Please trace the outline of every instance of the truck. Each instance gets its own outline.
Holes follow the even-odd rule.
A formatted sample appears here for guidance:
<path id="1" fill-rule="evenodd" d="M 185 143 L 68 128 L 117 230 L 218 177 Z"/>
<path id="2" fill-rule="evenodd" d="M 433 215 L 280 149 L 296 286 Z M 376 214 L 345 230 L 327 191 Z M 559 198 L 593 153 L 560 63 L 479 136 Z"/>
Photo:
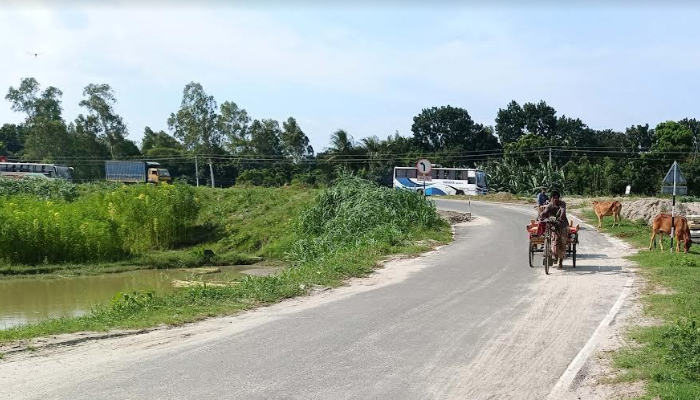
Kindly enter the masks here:
<path id="1" fill-rule="evenodd" d="M 149 183 L 156 184 L 162 182 L 171 182 L 171 177 L 168 170 L 160 164 L 156 162 L 140 161 L 105 161 L 105 174 L 106 180 L 127 183 Z"/>

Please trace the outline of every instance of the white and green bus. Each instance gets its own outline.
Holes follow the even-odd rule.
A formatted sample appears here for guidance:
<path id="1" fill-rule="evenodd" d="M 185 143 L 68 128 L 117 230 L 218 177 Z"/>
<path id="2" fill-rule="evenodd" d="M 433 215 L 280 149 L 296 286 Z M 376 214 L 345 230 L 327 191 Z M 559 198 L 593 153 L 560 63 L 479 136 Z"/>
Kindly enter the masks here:
<path id="1" fill-rule="evenodd" d="M 488 193 L 488 186 L 485 172 L 477 169 L 465 168 L 453 168 L 433 167 L 430 176 L 425 179 L 419 176 L 415 167 L 394 167 L 393 186 L 396 188 L 414 190 L 427 195 L 480 195 Z"/>
<path id="2" fill-rule="evenodd" d="M 0 162 L 0 176 L 3 177 L 18 179 L 27 176 L 43 176 L 47 178 L 60 178 L 68 180 L 72 180 L 73 168 L 68 166 L 52 164 L 34 163 L 10 162 Z"/>

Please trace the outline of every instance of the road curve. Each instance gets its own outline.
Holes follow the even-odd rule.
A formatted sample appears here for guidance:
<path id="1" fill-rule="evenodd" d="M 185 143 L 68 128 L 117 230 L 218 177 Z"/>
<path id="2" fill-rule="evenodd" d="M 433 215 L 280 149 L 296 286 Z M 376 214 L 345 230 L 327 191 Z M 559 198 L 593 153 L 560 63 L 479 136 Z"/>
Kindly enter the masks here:
<path id="1" fill-rule="evenodd" d="M 544 399 L 615 303 L 629 276 L 621 247 L 588 228 L 581 232 L 579 267 L 572 270 L 569 262 L 546 277 L 542 267 L 528 268 L 525 226 L 532 214 L 530 209 L 472 202 L 477 221 L 457 226 L 455 243 L 403 264 L 412 273 L 394 281 L 381 282 L 389 272 L 381 270 L 360 289 L 342 288 L 323 294 L 329 301 L 299 300 L 302 306 L 276 305 L 263 312 L 266 318 L 242 315 L 126 338 L 103 340 L 0 362 L 0 398 L 83 399 L 375 399 Z M 439 208 L 466 211 L 466 203 L 436 200 Z"/>

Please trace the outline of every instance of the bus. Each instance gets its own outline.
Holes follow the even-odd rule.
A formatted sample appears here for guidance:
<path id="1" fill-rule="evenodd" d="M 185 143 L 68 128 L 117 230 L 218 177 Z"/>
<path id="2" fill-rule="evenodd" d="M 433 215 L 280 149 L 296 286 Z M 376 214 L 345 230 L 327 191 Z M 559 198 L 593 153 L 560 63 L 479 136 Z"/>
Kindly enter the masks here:
<path id="1" fill-rule="evenodd" d="M 426 177 L 424 186 L 423 178 L 418 176 L 416 167 L 394 167 L 393 184 L 394 188 L 398 188 L 414 190 L 426 195 L 480 195 L 488 193 L 488 188 L 486 174 L 482 170 L 466 168 L 452 168 L 432 167 L 431 176 Z"/>
<path id="2" fill-rule="evenodd" d="M 43 176 L 47 178 L 60 178 L 68 180 L 72 180 L 73 168 L 68 166 L 53 164 L 32 163 L 10 162 L 0 162 L 0 176 L 10 178 L 18 179 L 27 176 Z"/>

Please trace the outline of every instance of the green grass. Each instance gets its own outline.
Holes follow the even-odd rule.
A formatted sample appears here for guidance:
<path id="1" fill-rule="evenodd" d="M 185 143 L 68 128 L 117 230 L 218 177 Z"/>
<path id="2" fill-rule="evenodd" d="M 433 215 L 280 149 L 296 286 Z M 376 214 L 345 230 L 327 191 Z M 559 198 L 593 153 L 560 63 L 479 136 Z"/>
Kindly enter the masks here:
<path id="1" fill-rule="evenodd" d="M 317 194 L 318 190 L 299 188 L 235 188 L 223 190 L 198 187 L 192 194 L 192 198 L 197 200 L 199 211 L 193 226 L 187 229 L 187 236 L 178 238 L 180 248 L 139 251 L 118 260 L 108 260 L 89 262 L 64 262 L 28 263 L 8 262 L 0 263 L 0 279 L 28 277 L 44 277 L 49 278 L 122 272 L 138 269 L 197 267 L 201 266 L 244 265 L 264 260 L 270 262 L 282 262 L 289 259 L 288 251 L 294 241 L 293 222 L 304 208 L 308 206 Z M 102 196 L 116 189 L 112 185 L 93 185 L 78 186 L 82 196 Z M 81 241 L 80 237 L 67 234 L 62 246 L 77 246 Z M 205 249 L 212 250 L 215 256 L 207 259 L 203 253 Z M 82 205 L 81 199 L 72 204 Z M 134 225 L 134 230 L 138 230 L 138 225 Z M 64 230 L 71 232 L 70 226 Z M 177 210 L 170 213 L 177 215 Z"/>
<path id="2" fill-rule="evenodd" d="M 642 221 L 635 222 L 623 219 L 621 227 L 610 228 L 611 221 L 603 221 L 603 231 L 623 239 L 643 250 L 629 258 L 640 266 L 641 273 L 650 283 L 642 298 L 646 313 L 662 322 L 660 326 L 632 328 L 628 336 L 639 345 L 624 348 L 614 354 L 613 360 L 616 367 L 623 370 L 616 381 L 635 381 L 644 380 L 647 394 L 640 399 L 654 399 L 695 400 L 700 399 L 700 331 L 697 326 L 700 322 L 700 251 L 697 245 L 691 247 L 690 253 L 669 253 L 666 246 L 664 253 L 659 250 L 648 251 L 650 228 Z M 597 219 L 590 211 L 583 214 L 589 222 L 597 224 Z M 670 245 L 670 240 L 666 237 L 664 245 Z"/>
<path id="3" fill-rule="evenodd" d="M 202 251 L 209 246 L 198 246 L 185 249 L 158 251 L 147 253 L 124 261 L 87 264 L 76 264 L 72 263 L 48 265 L 10 265 L 0 266 L 0 279 L 37 278 L 49 279 L 126 272 L 144 269 L 158 269 L 191 268 L 209 266 L 249 265 L 262 261 L 262 258 L 251 255 L 230 251 L 223 253 L 217 253 L 211 258 L 205 256 Z"/>
<path id="4" fill-rule="evenodd" d="M 449 227 L 438 215 L 433 204 L 415 193 L 379 187 L 355 178 L 347 178 L 325 191 L 311 193 L 295 189 L 264 189 L 260 188 L 214 192 L 212 196 L 220 195 L 218 208 L 210 210 L 202 217 L 203 223 L 213 223 L 218 217 L 226 221 L 226 233 L 232 237 L 223 237 L 217 244 L 223 248 L 237 246 L 264 256 L 286 258 L 291 265 L 276 275 L 265 277 L 246 277 L 233 287 L 202 287 L 184 288 L 168 294 L 145 292 L 118 294 L 109 304 L 96 307 L 86 316 L 51 319 L 35 324 L 0 330 L 0 342 L 82 331 L 104 331 L 117 328 L 144 328 L 164 324 L 175 325 L 217 315 L 223 315 L 305 294 L 315 286 L 339 286 L 346 278 L 367 276 L 383 258 L 392 254 L 417 254 L 452 239 Z M 250 223 L 246 218 L 257 220 L 257 224 Z"/>

